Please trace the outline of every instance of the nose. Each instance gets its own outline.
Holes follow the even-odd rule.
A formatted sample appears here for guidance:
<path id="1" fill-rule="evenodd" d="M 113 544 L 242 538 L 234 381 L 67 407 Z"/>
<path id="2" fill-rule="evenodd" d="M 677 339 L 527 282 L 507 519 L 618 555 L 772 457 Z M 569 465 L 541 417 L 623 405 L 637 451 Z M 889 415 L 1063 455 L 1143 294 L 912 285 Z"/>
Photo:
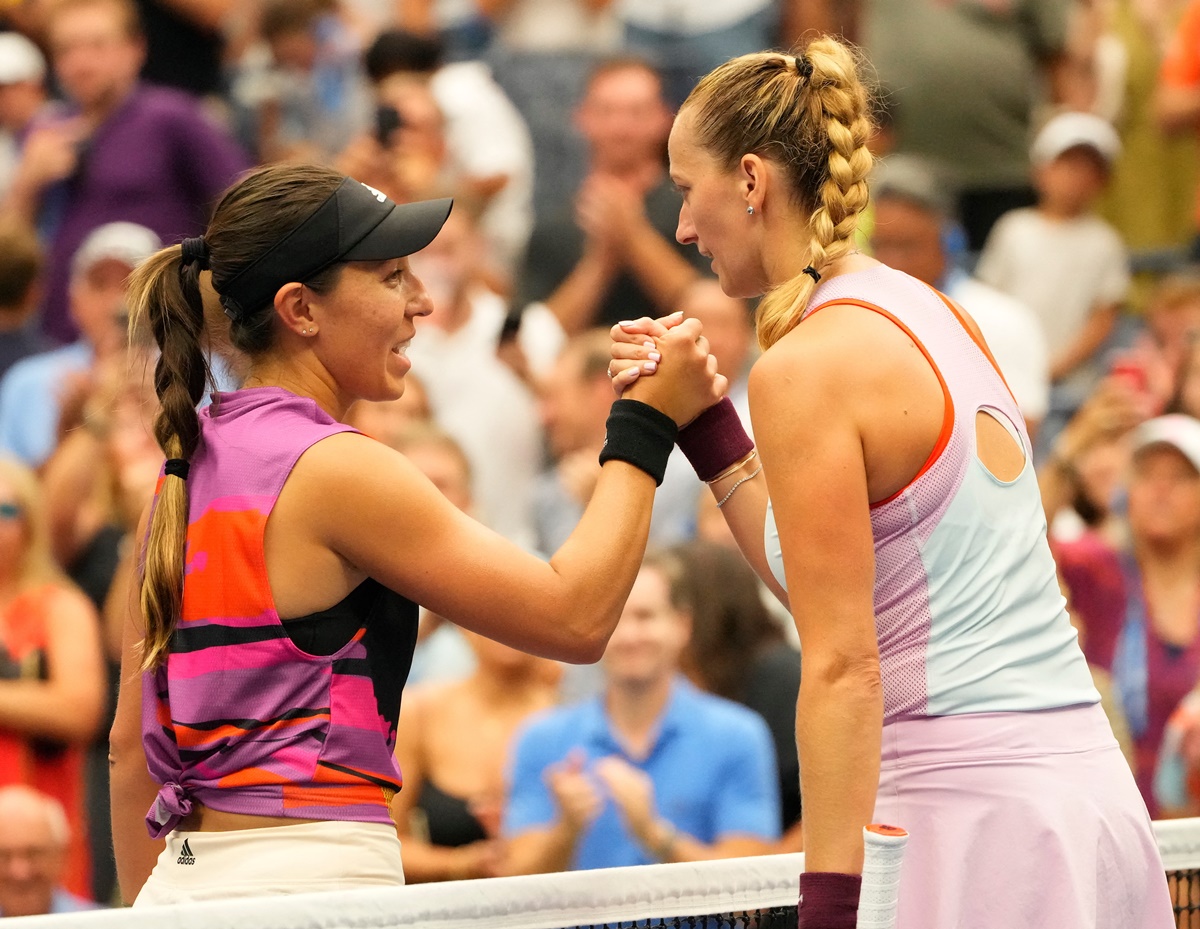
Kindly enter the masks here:
<path id="1" fill-rule="evenodd" d="M 676 234 L 676 239 L 680 244 L 687 245 L 697 242 L 697 235 L 690 214 L 689 208 L 685 205 L 681 205 Z"/>
<path id="2" fill-rule="evenodd" d="M 412 279 L 414 292 L 406 308 L 406 314 L 411 317 L 420 317 L 429 316 L 435 309 L 431 298 L 421 279 L 413 272 Z"/>

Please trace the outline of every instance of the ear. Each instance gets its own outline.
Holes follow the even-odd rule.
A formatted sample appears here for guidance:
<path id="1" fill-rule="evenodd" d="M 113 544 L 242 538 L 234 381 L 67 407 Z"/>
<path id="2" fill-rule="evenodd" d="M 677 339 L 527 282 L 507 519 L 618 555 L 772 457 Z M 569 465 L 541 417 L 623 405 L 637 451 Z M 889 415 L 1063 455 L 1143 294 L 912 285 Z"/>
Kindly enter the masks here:
<path id="1" fill-rule="evenodd" d="M 737 169 L 739 189 L 747 207 L 753 207 L 756 213 L 762 213 L 766 198 L 768 185 L 768 172 L 766 163 L 762 157 L 756 154 L 750 153 L 742 156 Z"/>
<path id="2" fill-rule="evenodd" d="M 286 329 L 298 335 L 309 335 L 304 330 L 312 328 L 314 323 L 310 303 L 311 291 L 299 282 L 291 282 L 282 286 L 277 292 L 274 299 L 274 306 L 277 315 Z"/>

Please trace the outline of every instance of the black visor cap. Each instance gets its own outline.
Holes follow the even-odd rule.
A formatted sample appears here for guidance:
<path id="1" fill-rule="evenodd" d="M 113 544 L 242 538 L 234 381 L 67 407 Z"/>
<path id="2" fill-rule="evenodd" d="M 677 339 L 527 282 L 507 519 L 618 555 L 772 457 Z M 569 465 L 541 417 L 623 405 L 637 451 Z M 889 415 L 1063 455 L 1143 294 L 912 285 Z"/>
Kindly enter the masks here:
<path id="1" fill-rule="evenodd" d="M 272 299 L 280 287 L 291 282 L 303 282 L 338 261 L 381 261 L 404 257 L 425 248 L 438 235 L 450 212 L 453 200 L 445 199 L 396 204 L 383 194 L 347 176 L 327 200 L 310 216 L 245 269 L 217 288 L 227 309 L 235 309 L 239 317 Z"/>

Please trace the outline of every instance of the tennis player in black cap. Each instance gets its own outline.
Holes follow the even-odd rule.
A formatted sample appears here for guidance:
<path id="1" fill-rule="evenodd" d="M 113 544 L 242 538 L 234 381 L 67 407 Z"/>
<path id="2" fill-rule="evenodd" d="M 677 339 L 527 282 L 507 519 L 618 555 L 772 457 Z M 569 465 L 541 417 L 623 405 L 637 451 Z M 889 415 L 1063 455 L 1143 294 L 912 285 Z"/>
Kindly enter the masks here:
<path id="1" fill-rule="evenodd" d="M 161 409 L 153 427 L 167 460 L 143 529 L 144 547 L 125 628 L 121 694 L 111 740 L 114 842 L 123 896 L 138 905 L 403 883 L 400 851 L 388 807 L 402 780 L 392 755 L 399 701 L 415 641 L 418 602 L 476 632 L 541 655 L 580 663 L 599 658 L 643 558 L 654 488 L 660 480 L 678 428 L 722 395 L 725 386 L 695 322 L 683 323 L 662 341 L 656 373 L 613 405 L 600 480 L 576 531 L 546 564 L 461 514 L 403 456 L 341 424 L 355 400 L 392 400 L 402 394 L 416 319 L 434 310 L 406 258 L 436 237 L 452 206 L 448 200 L 401 205 L 353 180 L 314 166 L 273 166 L 251 174 L 224 195 L 204 235 L 161 251 L 136 271 L 131 286 L 132 325 L 149 327 L 162 352 L 154 375 Z M 251 360 L 244 386 L 196 412 L 209 378 L 205 346 L 227 341 Z M 205 319 L 203 291 L 211 286 L 223 311 Z"/>

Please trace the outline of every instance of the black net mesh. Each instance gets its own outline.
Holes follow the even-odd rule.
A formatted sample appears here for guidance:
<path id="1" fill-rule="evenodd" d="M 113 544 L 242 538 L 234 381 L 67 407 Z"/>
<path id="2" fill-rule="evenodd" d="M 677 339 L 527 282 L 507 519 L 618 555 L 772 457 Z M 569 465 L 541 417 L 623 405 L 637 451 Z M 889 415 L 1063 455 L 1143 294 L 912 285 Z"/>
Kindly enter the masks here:
<path id="1" fill-rule="evenodd" d="M 1200 868 L 1186 870 L 1168 871 L 1167 876 L 1175 913 L 1177 929 L 1200 929 Z"/>

